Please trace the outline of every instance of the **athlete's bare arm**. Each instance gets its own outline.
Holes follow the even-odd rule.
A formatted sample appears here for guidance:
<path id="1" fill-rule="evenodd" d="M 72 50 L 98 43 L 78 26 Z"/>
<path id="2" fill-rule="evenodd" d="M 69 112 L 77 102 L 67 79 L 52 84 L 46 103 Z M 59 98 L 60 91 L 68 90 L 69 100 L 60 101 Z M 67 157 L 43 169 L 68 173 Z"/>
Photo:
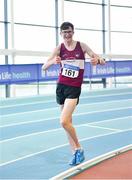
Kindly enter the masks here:
<path id="1" fill-rule="evenodd" d="M 62 63 L 61 62 L 61 58 L 59 57 L 60 49 L 60 45 L 56 47 L 53 51 L 51 55 L 43 65 L 42 68 L 42 70 L 44 70 L 48 69 L 51 65 L 56 64 Z"/>
<path id="2" fill-rule="evenodd" d="M 85 43 L 81 43 L 81 47 L 82 47 L 84 53 L 88 54 L 91 58 L 91 63 L 94 65 L 98 64 L 98 63 L 103 65 L 104 63 L 105 65 L 105 60 L 97 55 L 97 54 L 93 52 L 91 48 L 86 44 Z"/>

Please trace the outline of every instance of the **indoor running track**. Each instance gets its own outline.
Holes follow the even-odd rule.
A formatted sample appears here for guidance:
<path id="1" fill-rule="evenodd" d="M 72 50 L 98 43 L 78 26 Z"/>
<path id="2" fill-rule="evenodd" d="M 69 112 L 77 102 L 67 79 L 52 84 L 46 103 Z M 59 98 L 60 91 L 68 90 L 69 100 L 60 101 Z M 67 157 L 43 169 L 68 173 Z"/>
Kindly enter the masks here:
<path id="1" fill-rule="evenodd" d="M 72 168 L 67 164 L 71 158 L 71 153 L 65 132 L 60 126 L 59 121 L 60 109 L 55 100 L 55 96 L 44 96 L 40 95 L 40 96 L 21 98 L 12 98 L 0 101 L 0 113 L 1 111 L 0 125 L 0 179 L 49 179 L 66 170 Z M 85 151 L 86 161 L 106 153 L 131 144 L 132 140 L 130 137 L 132 137 L 132 113 L 131 109 L 132 99 L 132 92 L 130 88 L 118 88 L 114 89 L 107 89 L 103 90 L 83 92 L 80 98 L 80 102 L 75 111 L 73 117 L 74 121 L 73 121 L 76 128 L 79 139 Z"/>

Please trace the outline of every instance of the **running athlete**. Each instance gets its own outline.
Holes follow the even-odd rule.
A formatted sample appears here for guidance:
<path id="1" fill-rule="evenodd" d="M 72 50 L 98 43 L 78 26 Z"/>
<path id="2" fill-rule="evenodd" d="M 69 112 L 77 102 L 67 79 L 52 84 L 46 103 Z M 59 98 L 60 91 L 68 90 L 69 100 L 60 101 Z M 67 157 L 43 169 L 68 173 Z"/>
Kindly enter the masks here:
<path id="1" fill-rule="evenodd" d="M 83 79 L 84 68 L 85 54 L 88 54 L 91 58 L 91 64 L 94 65 L 101 64 L 101 65 L 105 64 L 105 63 L 104 59 L 100 57 L 92 51 L 89 47 L 89 46 L 84 43 L 73 40 L 74 30 L 74 26 L 72 23 L 68 22 L 63 22 L 60 28 L 60 33 L 63 39 L 63 43 L 62 43 L 56 47 L 51 55 L 48 59 L 46 63 L 42 66 L 42 69 L 45 70 L 54 64 L 60 64 L 60 72 L 57 84 L 56 93 L 56 97 L 57 103 L 61 105 L 61 111 L 60 122 L 62 126 L 65 130 L 67 134 L 68 138 L 73 154 L 73 156 L 69 164 L 72 165 L 77 165 L 81 163 L 85 158 L 84 155 L 84 151 L 79 142 L 77 136 L 75 128 L 73 127 L 72 120 L 72 115 L 75 108 L 79 101 L 79 97 L 81 92 L 81 87 Z"/>

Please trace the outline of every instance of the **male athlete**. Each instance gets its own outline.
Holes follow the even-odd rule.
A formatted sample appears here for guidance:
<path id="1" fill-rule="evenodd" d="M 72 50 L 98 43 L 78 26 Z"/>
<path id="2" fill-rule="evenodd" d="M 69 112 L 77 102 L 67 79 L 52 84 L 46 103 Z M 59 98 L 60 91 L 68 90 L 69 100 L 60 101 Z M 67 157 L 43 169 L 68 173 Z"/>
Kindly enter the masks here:
<path id="1" fill-rule="evenodd" d="M 70 165 L 77 165 L 81 163 L 85 158 L 84 155 L 84 151 L 79 142 L 77 137 L 75 128 L 73 127 L 72 120 L 72 115 L 75 108 L 79 101 L 79 97 L 81 92 L 81 87 L 83 80 L 84 69 L 85 55 L 88 54 L 91 58 L 91 65 L 95 65 L 99 64 L 104 65 L 105 63 L 104 59 L 100 57 L 91 50 L 88 45 L 85 44 L 85 43 L 73 40 L 74 30 L 74 26 L 72 23 L 68 22 L 63 22 L 60 28 L 60 33 L 63 39 L 63 43 L 62 43 L 56 47 L 47 61 L 42 67 L 43 70 L 45 70 L 54 64 L 60 64 L 60 72 L 57 84 L 56 93 L 56 97 L 57 103 L 61 105 L 61 111 L 60 122 L 62 126 L 65 130 L 67 134 L 70 145 L 73 152 L 73 156 L 71 162 L 70 160 Z"/>

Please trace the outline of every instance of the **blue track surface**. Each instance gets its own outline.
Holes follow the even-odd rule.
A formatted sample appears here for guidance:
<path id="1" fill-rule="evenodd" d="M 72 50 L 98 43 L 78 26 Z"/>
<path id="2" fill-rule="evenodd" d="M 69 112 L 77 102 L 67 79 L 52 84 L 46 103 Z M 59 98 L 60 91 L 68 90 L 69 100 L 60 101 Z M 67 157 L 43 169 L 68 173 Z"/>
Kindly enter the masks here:
<path id="1" fill-rule="evenodd" d="M 1 117 L 0 120 L 0 164 L 0 179 L 48 179 L 70 168 L 68 164 L 71 154 L 67 139 L 64 130 L 60 127 L 59 120 L 60 110 L 55 101 L 55 96 L 41 96 L 43 95 L 26 98 L 13 98 L 6 100 L 2 100 L 0 106 Z M 130 144 L 132 143 L 131 136 L 132 138 L 132 113 L 131 109 L 132 99 L 132 93 L 130 88 L 123 88 L 121 89 L 114 89 L 84 92 L 83 92 L 80 99 L 80 102 L 73 116 L 74 121 L 73 121 L 76 128 L 79 139 L 85 150 L 86 161 L 108 152 Z"/>

